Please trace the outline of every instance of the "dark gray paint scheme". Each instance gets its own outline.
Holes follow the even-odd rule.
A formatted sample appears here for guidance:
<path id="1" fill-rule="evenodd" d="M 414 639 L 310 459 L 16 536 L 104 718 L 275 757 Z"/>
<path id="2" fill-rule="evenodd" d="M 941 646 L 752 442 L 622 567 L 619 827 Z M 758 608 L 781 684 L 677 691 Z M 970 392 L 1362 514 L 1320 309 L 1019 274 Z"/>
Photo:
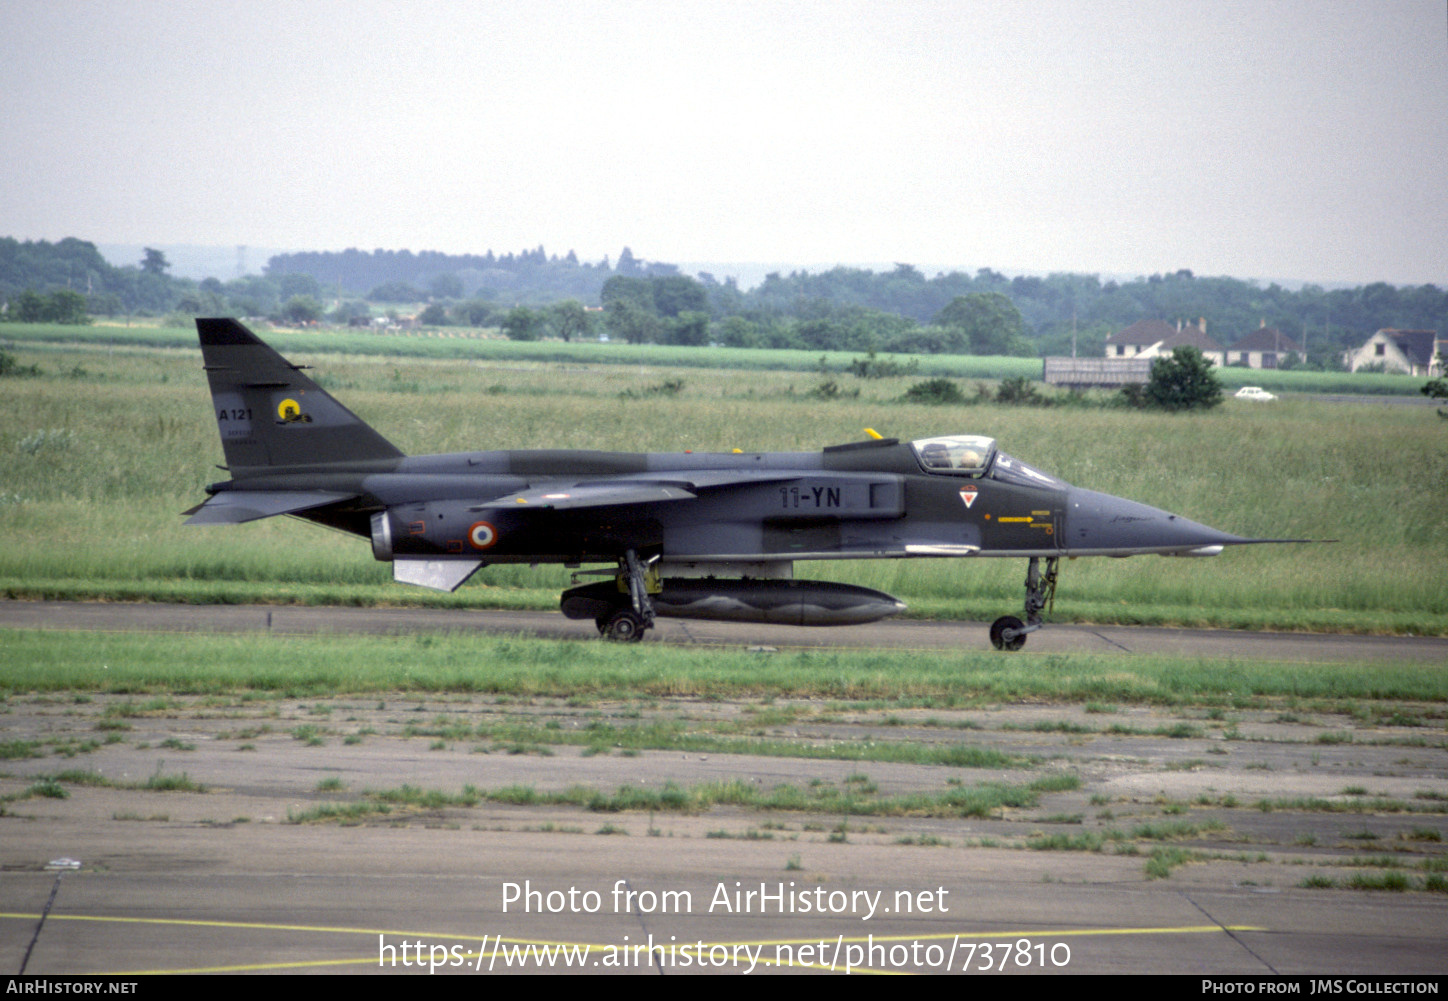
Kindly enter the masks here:
<path id="1" fill-rule="evenodd" d="M 371 539 L 376 557 L 393 561 L 398 580 L 451 590 L 487 563 L 615 563 L 619 610 L 636 612 L 638 634 L 668 609 L 699 604 L 701 584 L 677 585 L 686 595 L 660 592 L 660 579 L 719 578 L 720 609 L 735 605 L 744 619 L 753 614 L 820 624 L 876 618 L 904 609 L 886 594 L 861 595 L 859 613 L 839 612 L 845 592 L 756 586 L 761 578 L 788 578 L 793 560 L 1009 555 L 1047 562 L 1047 583 L 1035 586 L 1038 600 L 1054 585 L 1056 560 L 1063 556 L 1212 555 L 1223 546 L 1253 542 L 1145 505 L 1067 485 L 994 451 L 972 472 L 926 468 L 918 448 L 891 439 L 871 440 L 805 453 L 640 454 L 574 450 L 491 451 L 408 457 L 234 319 L 196 320 L 230 479 L 207 487 L 210 499 L 190 511 L 189 524 L 227 524 L 287 513 Z M 796 593 L 803 608 L 831 606 L 831 614 L 815 618 L 772 606 L 773 596 Z M 1027 623 L 1002 618 L 1009 642 L 1039 626 L 1028 586 Z"/>

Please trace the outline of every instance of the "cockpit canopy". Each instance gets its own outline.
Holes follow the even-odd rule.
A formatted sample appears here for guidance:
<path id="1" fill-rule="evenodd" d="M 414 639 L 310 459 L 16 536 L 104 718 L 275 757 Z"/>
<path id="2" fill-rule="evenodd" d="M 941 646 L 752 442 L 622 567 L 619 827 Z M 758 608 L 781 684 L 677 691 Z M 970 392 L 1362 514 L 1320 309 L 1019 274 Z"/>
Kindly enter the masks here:
<path id="1" fill-rule="evenodd" d="M 912 441 L 911 446 L 923 468 L 930 472 L 956 473 L 975 476 L 979 476 L 986 470 L 996 450 L 995 440 L 989 437 L 961 435 L 929 438 Z"/>
<path id="2" fill-rule="evenodd" d="M 1059 479 L 1036 469 L 998 450 L 995 439 L 982 436 L 958 435 L 918 439 L 910 443 L 921 466 L 929 473 L 972 477 L 988 476 L 998 481 L 1039 488 L 1062 489 L 1068 485 Z"/>

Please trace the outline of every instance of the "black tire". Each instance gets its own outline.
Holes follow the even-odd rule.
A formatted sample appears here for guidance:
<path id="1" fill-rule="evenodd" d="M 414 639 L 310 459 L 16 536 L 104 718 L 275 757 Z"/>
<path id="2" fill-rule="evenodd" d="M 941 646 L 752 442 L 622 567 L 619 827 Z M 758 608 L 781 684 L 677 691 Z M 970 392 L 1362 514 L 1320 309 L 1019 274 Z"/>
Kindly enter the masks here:
<path id="1" fill-rule="evenodd" d="M 993 645 L 997 650 L 1015 651 L 1024 646 L 1027 636 L 1019 632 L 1026 627 L 1021 620 L 1013 616 L 1004 616 L 997 619 L 990 627 L 990 637 Z M 1008 640 L 1004 637 L 1007 630 L 1012 631 L 1014 635 Z"/>
<path id="2" fill-rule="evenodd" d="M 647 628 L 645 621 L 631 610 L 620 610 L 609 617 L 602 631 L 605 638 L 613 642 L 628 643 L 641 641 Z"/>

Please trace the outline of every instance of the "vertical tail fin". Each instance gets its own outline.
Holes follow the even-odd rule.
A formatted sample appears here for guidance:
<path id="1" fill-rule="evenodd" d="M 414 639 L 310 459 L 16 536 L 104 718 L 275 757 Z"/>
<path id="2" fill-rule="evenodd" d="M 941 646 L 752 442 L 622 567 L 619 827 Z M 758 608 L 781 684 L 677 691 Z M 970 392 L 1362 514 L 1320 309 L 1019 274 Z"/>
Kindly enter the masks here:
<path id="1" fill-rule="evenodd" d="M 401 458 L 404 454 L 240 323 L 230 318 L 197 318 L 196 323 L 226 461 L 234 477 L 275 467 L 362 462 Z"/>

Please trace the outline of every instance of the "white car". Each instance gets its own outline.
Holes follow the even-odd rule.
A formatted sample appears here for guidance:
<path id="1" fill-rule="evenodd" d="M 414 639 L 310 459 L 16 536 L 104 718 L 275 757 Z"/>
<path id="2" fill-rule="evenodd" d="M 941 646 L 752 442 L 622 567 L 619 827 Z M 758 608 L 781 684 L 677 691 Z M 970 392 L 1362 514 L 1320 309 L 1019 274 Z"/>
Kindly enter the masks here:
<path id="1" fill-rule="evenodd" d="M 1235 398 L 1260 401 L 1271 401 L 1276 399 L 1275 395 L 1268 392 L 1257 386 L 1244 386 L 1235 393 Z"/>

